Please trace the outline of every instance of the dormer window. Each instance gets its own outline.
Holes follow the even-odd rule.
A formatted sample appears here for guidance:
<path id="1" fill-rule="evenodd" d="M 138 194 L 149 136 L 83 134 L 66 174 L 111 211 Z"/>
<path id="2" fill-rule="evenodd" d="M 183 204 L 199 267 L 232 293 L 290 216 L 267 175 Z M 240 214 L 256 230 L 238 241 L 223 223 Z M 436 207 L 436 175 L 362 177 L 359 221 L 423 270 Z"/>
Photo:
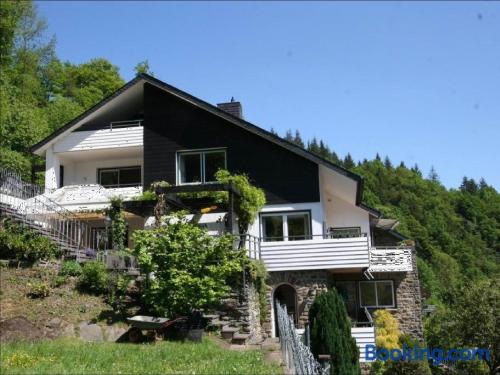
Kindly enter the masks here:
<path id="1" fill-rule="evenodd" d="M 179 184 L 191 184 L 216 182 L 215 174 L 220 169 L 226 169 L 226 150 L 216 149 L 218 150 L 202 150 L 183 152 L 178 153 L 177 167 L 178 171 L 177 175 Z"/>

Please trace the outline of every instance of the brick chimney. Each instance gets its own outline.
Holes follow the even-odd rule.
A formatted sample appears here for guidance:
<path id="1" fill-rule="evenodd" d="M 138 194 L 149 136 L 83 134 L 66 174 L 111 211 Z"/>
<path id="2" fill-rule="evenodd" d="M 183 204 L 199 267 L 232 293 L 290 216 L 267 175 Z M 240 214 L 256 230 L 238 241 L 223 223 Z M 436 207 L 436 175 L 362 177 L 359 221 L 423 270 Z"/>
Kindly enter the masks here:
<path id="1" fill-rule="evenodd" d="M 232 97 L 230 102 L 226 103 L 221 103 L 217 104 L 217 107 L 226 112 L 234 116 L 239 118 L 243 118 L 242 107 L 240 102 L 234 101 L 234 97 Z"/>

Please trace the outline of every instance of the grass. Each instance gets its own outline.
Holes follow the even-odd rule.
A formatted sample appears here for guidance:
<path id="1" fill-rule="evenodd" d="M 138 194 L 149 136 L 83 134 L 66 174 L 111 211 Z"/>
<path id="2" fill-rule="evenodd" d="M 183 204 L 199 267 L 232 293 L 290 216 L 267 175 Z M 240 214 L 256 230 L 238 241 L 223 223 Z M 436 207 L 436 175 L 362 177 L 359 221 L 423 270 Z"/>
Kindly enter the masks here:
<path id="1" fill-rule="evenodd" d="M 40 267 L 32 268 L 0 268 L 0 320 L 8 319 L 13 317 L 22 315 L 39 327 L 43 327 L 48 320 L 57 317 L 71 323 L 76 324 L 83 321 L 106 321 L 102 318 L 103 312 L 111 309 L 103 302 L 102 297 L 83 294 L 75 289 L 75 278 L 69 278 L 66 284 L 51 288 L 49 297 L 33 299 L 27 295 L 29 290 L 28 284 L 38 282 L 55 277 L 55 271 L 44 269 Z"/>
<path id="2" fill-rule="evenodd" d="M 73 339 L 62 339 L 50 341 L 42 341 L 34 343 L 22 342 L 3 344 L 0 354 L 0 373 L 7 374 L 136 374 L 148 373 L 155 374 L 283 374 L 282 370 L 278 365 L 265 362 L 262 352 L 255 350 L 241 352 L 224 349 L 206 337 L 202 343 L 184 343 L 163 341 L 152 344 L 86 343 Z"/>

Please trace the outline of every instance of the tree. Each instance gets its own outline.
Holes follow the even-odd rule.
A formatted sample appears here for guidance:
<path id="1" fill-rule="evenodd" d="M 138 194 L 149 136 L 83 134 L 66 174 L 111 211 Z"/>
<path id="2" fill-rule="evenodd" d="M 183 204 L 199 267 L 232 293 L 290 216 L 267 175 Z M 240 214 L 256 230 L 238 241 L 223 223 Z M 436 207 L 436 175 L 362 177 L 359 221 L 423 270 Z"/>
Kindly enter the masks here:
<path id="1" fill-rule="evenodd" d="M 289 142 L 292 142 L 293 144 L 294 138 L 295 137 L 293 137 L 291 129 L 288 129 L 285 134 L 284 139 Z"/>
<path id="2" fill-rule="evenodd" d="M 271 127 L 270 132 L 272 134 L 276 136 L 280 136 L 278 134 L 274 129 L 274 128 Z"/>
<path id="3" fill-rule="evenodd" d="M 431 169 L 428 176 L 428 179 L 434 182 L 438 182 L 439 181 L 439 177 L 434 167 L 435 166 L 431 166 Z"/>
<path id="4" fill-rule="evenodd" d="M 343 163 L 344 168 L 349 169 L 353 169 L 355 166 L 354 160 L 352 158 L 349 152 L 345 157 Z"/>
<path id="5" fill-rule="evenodd" d="M 308 141 L 307 150 L 311 152 L 319 155 L 320 151 L 317 139 L 315 138 L 317 137 L 313 137 L 313 138 L 309 143 Z"/>
<path id="6" fill-rule="evenodd" d="M 149 310 L 154 313 L 171 317 L 188 314 L 192 309 L 199 309 L 208 308 L 219 303 L 221 299 L 227 296 L 231 289 L 227 279 L 242 271 L 242 265 L 245 259 L 244 251 L 233 251 L 233 243 L 234 239 L 232 235 L 225 235 L 217 238 L 209 235 L 207 231 L 194 224 L 189 223 L 180 215 L 169 219 L 169 225 L 160 227 L 153 230 L 142 230 L 134 232 L 135 253 L 142 271 L 146 274 L 154 273 L 154 277 L 146 280 L 144 288 L 144 300 Z"/>
<path id="7" fill-rule="evenodd" d="M 500 280 L 494 279 L 492 280 L 479 282 L 475 284 L 469 284 L 464 287 L 457 296 L 457 300 L 450 317 L 450 325 L 457 339 L 457 344 L 462 347 L 477 348 L 485 348 L 490 351 L 491 359 L 487 363 L 490 370 L 490 374 L 494 374 L 496 369 L 500 367 L 500 318 L 498 314 L 500 310 Z"/>
<path id="8" fill-rule="evenodd" d="M 349 318 L 343 301 L 335 288 L 327 292 L 323 292 L 316 297 L 309 312 L 309 317 L 311 337 L 311 351 L 317 357 L 321 354 L 329 354 L 331 358 L 330 374 L 341 375 L 360 374 L 359 359 L 359 352 L 355 340 L 351 335 L 351 323 Z"/>
<path id="9" fill-rule="evenodd" d="M 144 73 L 149 75 L 154 76 L 154 74 L 150 69 L 149 63 L 147 59 L 146 60 L 139 62 L 134 68 L 136 75 L 142 74 Z"/>
<path id="10" fill-rule="evenodd" d="M 375 160 L 380 161 L 381 161 L 381 158 L 378 152 L 376 154 Z"/>
<path id="11" fill-rule="evenodd" d="M 392 163 L 387 155 L 384 160 L 384 166 L 388 169 L 392 169 L 393 167 Z"/>
<path id="12" fill-rule="evenodd" d="M 302 139 L 299 131 L 297 130 L 296 129 L 295 136 L 293 142 L 298 146 L 302 148 L 304 148 L 304 143 Z"/>

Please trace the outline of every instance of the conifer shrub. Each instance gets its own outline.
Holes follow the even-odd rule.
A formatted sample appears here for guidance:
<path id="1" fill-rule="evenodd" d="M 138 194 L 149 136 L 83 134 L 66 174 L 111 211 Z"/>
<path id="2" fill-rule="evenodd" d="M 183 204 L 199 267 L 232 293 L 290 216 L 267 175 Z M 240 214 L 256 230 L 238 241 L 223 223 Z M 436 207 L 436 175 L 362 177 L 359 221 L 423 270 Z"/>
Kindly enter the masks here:
<path id="1" fill-rule="evenodd" d="M 321 354 L 327 354 L 331 356 L 331 361 L 330 374 L 335 375 L 356 375 L 360 374 L 359 358 L 359 352 L 355 340 L 351 335 L 351 323 L 344 304 L 341 297 L 334 288 L 317 296 L 310 309 L 309 314 L 311 345 L 311 351 L 317 357 Z"/>
<path id="2" fill-rule="evenodd" d="M 374 321 L 376 332 L 376 346 L 379 348 L 385 348 L 389 350 L 394 349 L 400 349 L 400 339 L 401 333 L 398 322 L 394 316 L 390 312 L 386 310 L 377 310 L 374 314 Z"/>

